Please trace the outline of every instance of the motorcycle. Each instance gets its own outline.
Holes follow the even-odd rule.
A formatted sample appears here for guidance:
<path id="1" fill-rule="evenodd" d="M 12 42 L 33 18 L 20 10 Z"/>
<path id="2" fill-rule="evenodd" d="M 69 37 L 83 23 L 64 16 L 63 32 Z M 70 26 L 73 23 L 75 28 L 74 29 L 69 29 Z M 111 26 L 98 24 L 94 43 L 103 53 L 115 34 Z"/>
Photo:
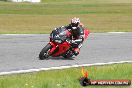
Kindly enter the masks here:
<path id="1" fill-rule="evenodd" d="M 63 56 L 65 58 L 70 58 L 74 55 L 72 46 L 71 45 L 70 40 L 71 42 L 70 36 L 71 38 L 71 33 L 64 27 L 61 27 L 57 28 L 57 30 L 53 30 L 49 37 L 50 39 L 49 43 L 42 49 L 39 55 L 40 60 L 43 60 L 49 57 L 49 56 L 56 57 Z M 86 29 L 84 29 L 84 40 L 88 37 L 89 31 Z"/>

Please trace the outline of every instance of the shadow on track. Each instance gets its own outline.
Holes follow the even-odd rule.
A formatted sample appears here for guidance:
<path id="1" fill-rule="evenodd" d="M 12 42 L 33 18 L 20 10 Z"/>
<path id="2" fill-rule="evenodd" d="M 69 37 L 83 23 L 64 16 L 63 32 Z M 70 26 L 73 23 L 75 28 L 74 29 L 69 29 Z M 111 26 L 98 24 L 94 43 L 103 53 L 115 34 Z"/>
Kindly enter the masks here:
<path id="1" fill-rule="evenodd" d="M 71 58 L 64 58 L 64 57 L 49 57 L 43 60 L 74 60 L 75 57 L 71 57 Z M 39 58 L 39 57 L 38 57 Z M 40 60 L 40 59 L 39 60 Z"/>

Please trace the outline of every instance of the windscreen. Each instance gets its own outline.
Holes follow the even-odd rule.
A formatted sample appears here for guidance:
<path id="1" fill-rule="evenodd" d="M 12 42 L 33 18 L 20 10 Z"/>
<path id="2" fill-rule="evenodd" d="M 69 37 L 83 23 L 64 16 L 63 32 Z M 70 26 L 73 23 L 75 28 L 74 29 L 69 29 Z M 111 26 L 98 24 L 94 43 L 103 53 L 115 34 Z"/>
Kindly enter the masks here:
<path id="1" fill-rule="evenodd" d="M 66 35 L 67 32 L 65 27 L 61 27 L 57 28 L 55 31 L 54 29 L 50 35 L 53 40 L 60 40 L 64 41 L 67 37 L 67 33 Z"/>

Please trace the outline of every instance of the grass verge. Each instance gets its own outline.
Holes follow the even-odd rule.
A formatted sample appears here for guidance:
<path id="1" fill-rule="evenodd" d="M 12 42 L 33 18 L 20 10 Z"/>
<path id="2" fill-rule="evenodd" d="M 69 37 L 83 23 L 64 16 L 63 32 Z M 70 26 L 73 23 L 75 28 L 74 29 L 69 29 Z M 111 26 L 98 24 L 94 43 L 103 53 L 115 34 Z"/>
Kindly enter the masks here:
<path id="1" fill-rule="evenodd" d="M 0 76 L 0 88 L 82 88 L 82 87 L 79 83 L 78 79 L 82 76 L 81 71 L 81 67 L 77 68 L 73 68 L 60 70 L 54 70 L 46 71 L 36 72 L 24 74 L 16 74 L 12 75 Z M 90 78 L 94 80 L 95 79 L 127 79 L 132 80 L 132 72 L 131 67 L 132 69 L 132 63 L 127 63 L 123 64 L 117 64 L 101 66 L 95 66 L 85 67 L 85 70 L 88 71 L 89 75 L 89 79 Z M 130 86 L 96 86 L 96 88 L 131 88 L 132 86 L 132 85 Z M 95 86 L 89 86 L 85 88 L 95 88 Z"/>
<path id="2" fill-rule="evenodd" d="M 131 0 L 108 0 L 106 3 L 106 0 L 101 0 L 103 1 L 97 0 L 50 0 L 46 0 L 42 2 L 44 3 L 39 3 L 35 4 L 31 3 L 20 3 L 4 2 L 0 2 L 0 34 L 37 34 L 50 33 L 53 28 L 56 27 L 69 24 L 71 18 L 75 16 L 80 18 L 83 23 L 84 23 L 85 27 L 89 28 L 91 32 L 116 32 L 120 31 L 125 32 L 132 32 L 132 24 L 131 26 L 132 20 L 132 15 L 131 17 L 132 11 L 132 5 Z"/>

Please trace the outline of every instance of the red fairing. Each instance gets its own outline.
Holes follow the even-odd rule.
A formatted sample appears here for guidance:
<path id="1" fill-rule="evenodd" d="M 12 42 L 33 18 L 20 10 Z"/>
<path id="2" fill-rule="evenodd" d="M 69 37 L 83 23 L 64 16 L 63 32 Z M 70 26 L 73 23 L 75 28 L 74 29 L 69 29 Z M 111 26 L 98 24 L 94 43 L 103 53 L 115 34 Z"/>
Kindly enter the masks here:
<path id="1" fill-rule="evenodd" d="M 61 43 L 63 44 L 56 43 L 52 41 L 48 42 L 52 45 L 52 49 L 48 52 L 50 52 L 50 55 L 51 53 L 53 57 L 54 56 L 55 57 L 60 55 L 67 51 L 70 47 L 70 44 L 67 42 Z M 59 48 L 57 52 L 53 54 L 52 53 L 57 49 L 57 46 Z"/>
<path id="2" fill-rule="evenodd" d="M 59 49 L 58 50 L 55 54 L 51 55 L 54 56 L 58 56 L 64 53 L 70 48 L 70 44 L 67 42 L 65 42 L 61 44 L 58 44 Z"/>
<path id="3" fill-rule="evenodd" d="M 87 39 L 88 36 L 90 32 L 88 29 L 85 29 L 84 32 L 84 40 Z"/>

